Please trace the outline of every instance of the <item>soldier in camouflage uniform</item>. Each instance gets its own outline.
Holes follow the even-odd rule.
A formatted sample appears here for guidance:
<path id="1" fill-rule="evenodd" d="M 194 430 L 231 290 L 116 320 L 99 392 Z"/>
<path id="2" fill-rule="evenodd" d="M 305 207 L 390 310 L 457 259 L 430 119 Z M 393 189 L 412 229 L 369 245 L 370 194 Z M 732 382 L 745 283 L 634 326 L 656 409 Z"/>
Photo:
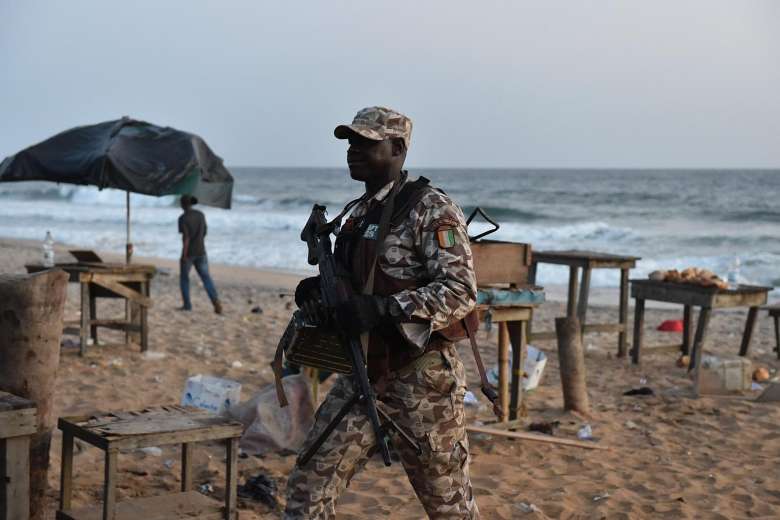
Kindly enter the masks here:
<path id="1" fill-rule="evenodd" d="M 473 308 L 476 301 L 476 282 L 463 213 L 447 195 L 421 181 L 409 181 L 402 168 L 411 134 L 411 120 L 385 107 L 371 107 L 359 111 L 352 124 L 336 127 L 335 136 L 350 141 L 348 160 L 351 177 L 366 183 L 366 194 L 357 201 L 337 236 L 336 255 L 352 274 L 356 295 L 352 310 L 354 333 L 369 331 L 368 372 L 381 406 L 422 447 L 421 457 L 404 442 L 393 443 L 415 491 L 430 518 L 479 518 L 469 476 L 469 458 L 463 399 L 466 391 L 465 370 L 451 339 L 458 338 L 457 325 Z M 369 420 L 360 405 L 350 411 L 304 467 L 297 463 L 288 480 L 286 518 L 334 518 L 336 499 L 376 450 L 376 440 Z M 304 453 L 354 393 L 352 379 L 341 375 L 317 411 L 315 424 L 300 453 Z M 316 278 L 301 283 L 295 299 L 313 321 L 318 318 Z M 397 215 L 392 218 L 384 242 L 376 248 L 378 213 L 393 193 Z M 376 258 L 372 295 L 360 295 Z"/>

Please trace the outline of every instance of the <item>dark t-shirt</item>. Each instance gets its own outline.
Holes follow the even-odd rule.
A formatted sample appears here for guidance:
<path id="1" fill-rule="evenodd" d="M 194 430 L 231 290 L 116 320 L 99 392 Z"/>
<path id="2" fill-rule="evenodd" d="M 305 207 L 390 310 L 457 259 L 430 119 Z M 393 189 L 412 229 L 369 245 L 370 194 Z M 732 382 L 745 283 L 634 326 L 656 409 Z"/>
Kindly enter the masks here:
<path id="1" fill-rule="evenodd" d="M 180 216 L 178 221 L 179 233 L 186 233 L 189 238 L 188 250 L 186 252 L 187 257 L 197 257 L 206 255 L 204 240 L 207 231 L 207 227 L 205 217 L 203 213 L 194 209 L 189 209 Z"/>

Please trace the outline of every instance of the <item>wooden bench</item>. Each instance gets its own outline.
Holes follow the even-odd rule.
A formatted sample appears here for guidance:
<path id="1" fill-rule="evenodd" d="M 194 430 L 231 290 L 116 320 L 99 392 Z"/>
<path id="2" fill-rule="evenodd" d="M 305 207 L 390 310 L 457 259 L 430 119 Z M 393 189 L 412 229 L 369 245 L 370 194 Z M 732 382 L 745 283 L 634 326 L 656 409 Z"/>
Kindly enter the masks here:
<path id="1" fill-rule="evenodd" d="M 28 520 L 30 510 L 30 490 L 29 486 L 30 474 L 29 458 L 30 454 L 30 436 L 37 431 L 37 410 L 36 403 L 8 393 L 0 391 L 0 520 Z"/>
<path id="2" fill-rule="evenodd" d="M 237 516 L 237 467 L 238 441 L 243 431 L 243 424 L 198 409 L 173 405 L 145 409 L 140 411 L 108 413 L 88 416 L 60 418 L 58 424 L 63 433 L 60 508 L 57 512 L 56 520 L 167 520 L 182 519 L 235 520 Z M 182 469 L 181 482 L 181 493 L 161 496 L 138 498 L 116 503 L 117 461 L 118 451 L 171 444 L 181 444 Z M 102 506 L 89 506 L 75 509 L 71 507 L 74 437 L 105 451 L 105 476 Z M 225 505 L 192 489 L 193 442 L 223 440 L 227 446 Z"/>

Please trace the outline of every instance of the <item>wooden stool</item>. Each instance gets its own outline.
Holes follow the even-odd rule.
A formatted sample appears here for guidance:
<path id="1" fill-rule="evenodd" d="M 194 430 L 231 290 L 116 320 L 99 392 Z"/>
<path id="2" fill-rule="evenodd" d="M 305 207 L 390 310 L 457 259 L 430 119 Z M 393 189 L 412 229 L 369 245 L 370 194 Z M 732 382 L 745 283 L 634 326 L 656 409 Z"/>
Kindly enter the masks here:
<path id="1" fill-rule="evenodd" d="M 770 317 L 772 317 L 774 322 L 774 330 L 776 342 L 775 350 L 777 354 L 778 359 L 780 359 L 780 305 L 772 305 L 763 307 L 768 311 Z"/>
<path id="2" fill-rule="evenodd" d="M 214 519 L 235 520 L 237 516 L 237 468 L 238 440 L 244 430 L 241 423 L 219 417 L 199 409 L 179 406 L 161 406 L 134 412 L 121 412 L 79 417 L 60 418 L 58 424 L 63 433 L 60 508 L 56 516 L 57 520 L 132 520 Z M 182 444 L 182 464 L 181 493 L 160 496 L 139 498 L 116 503 L 117 459 L 119 450 L 158 446 L 167 444 Z M 99 506 L 71 509 L 74 437 L 105 451 L 105 474 L 102 513 Z M 224 440 L 227 448 L 225 505 L 192 489 L 193 442 Z"/>
<path id="3" fill-rule="evenodd" d="M 0 391 L 0 520 L 28 520 L 30 508 L 29 483 L 30 476 L 29 457 L 30 436 L 37 431 L 37 410 L 36 403 L 8 393 Z"/>

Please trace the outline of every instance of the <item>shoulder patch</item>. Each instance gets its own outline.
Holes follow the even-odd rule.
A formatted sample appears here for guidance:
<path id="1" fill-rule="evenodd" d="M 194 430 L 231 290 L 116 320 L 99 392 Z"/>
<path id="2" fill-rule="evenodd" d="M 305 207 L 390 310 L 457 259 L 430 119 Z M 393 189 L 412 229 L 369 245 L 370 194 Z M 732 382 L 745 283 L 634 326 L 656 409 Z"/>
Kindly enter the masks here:
<path id="1" fill-rule="evenodd" d="M 459 224 L 458 220 L 450 216 L 442 216 L 432 221 L 426 228 L 427 231 L 437 231 L 441 228 L 457 228 Z"/>
<path id="2" fill-rule="evenodd" d="M 442 228 L 437 229 L 436 234 L 438 243 L 441 248 L 451 248 L 457 244 L 457 240 L 455 232 L 453 228 L 446 228 L 442 227 Z"/>

